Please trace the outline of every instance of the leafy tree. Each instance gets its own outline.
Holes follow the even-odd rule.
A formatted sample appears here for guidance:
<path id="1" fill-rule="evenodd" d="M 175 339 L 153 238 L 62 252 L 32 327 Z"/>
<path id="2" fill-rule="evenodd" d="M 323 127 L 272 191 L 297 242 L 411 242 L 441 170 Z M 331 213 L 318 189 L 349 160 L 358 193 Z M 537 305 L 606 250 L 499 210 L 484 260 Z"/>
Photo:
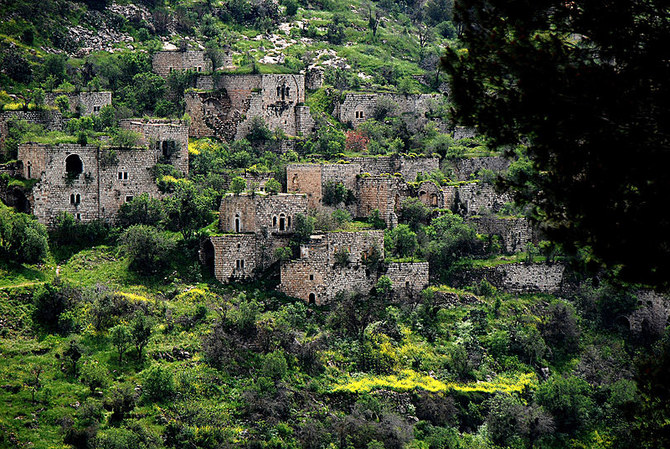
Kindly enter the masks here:
<path id="1" fill-rule="evenodd" d="M 54 102 L 57 107 L 62 114 L 68 113 L 70 109 L 70 105 L 68 97 L 65 95 L 60 95 L 55 98 Z"/>
<path id="2" fill-rule="evenodd" d="M 142 194 L 133 198 L 133 200 L 122 205 L 118 213 L 117 218 L 118 223 L 123 227 L 127 227 L 138 224 L 158 227 L 166 218 L 166 214 L 162 202 L 158 199 L 149 197 L 147 193 Z"/>
<path id="3" fill-rule="evenodd" d="M 123 355 L 132 343 L 132 336 L 130 331 L 126 325 L 120 324 L 115 326 L 110 329 L 110 339 L 112 344 L 116 349 L 118 353 L 119 357 L 119 363 L 122 363 Z"/>
<path id="4" fill-rule="evenodd" d="M 270 194 L 275 195 L 281 191 L 281 184 L 276 179 L 272 178 L 266 182 L 265 187 L 265 191 Z"/>
<path id="5" fill-rule="evenodd" d="M 180 232 L 185 240 L 192 238 L 197 230 L 211 223 L 212 219 L 212 199 L 209 195 L 209 192 L 204 192 L 190 182 L 180 182 L 176 184 L 174 194 L 165 200 L 164 203 L 168 220 L 168 229 Z"/>
<path id="6" fill-rule="evenodd" d="M 72 286 L 61 281 L 60 278 L 56 278 L 53 282 L 45 284 L 37 289 L 33 295 L 32 301 L 34 306 L 32 315 L 32 319 L 48 331 L 67 333 L 73 330 L 70 322 L 62 319 L 65 313 L 75 308 L 81 299 L 81 292 Z"/>
<path id="7" fill-rule="evenodd" d="M 135 346 L 138 359 L 142 359 L 144 349 L 148 343 L 151 336 L 153 323 L 149 317 L 142 313 L 138 313 L 130 324 L 130 333 L 132 342 Z"/>
<path id="8" fill-rule="evenodd" d="M 142 274 L 154 274 L 163 270 L 169 265 L 174 247 L 174 243 L 171 239 L 166 237 L 155 228 L 144 225 L 133 225 L 126 230 L 122 235 L 120 239 L 121 244 L 125 253 L 131 260 L 130 268 Z"/>
<path id="9" fill-rule="evenodd" d="M 535 395 L 536 401 L 552 414 L 555 420 L 558 431 L 565 433 L 573 433 L 579 429 L 588 427 L 589 421 L 595 414 L 595 404 L 590 396 L 590 386 L 583 380 L 574 376 L 563 377 L 555 375 L 546 382 L 540 385 Z"/>
<path id="10" fill-rule="evenodd" d="M 451 213 L 447 213 L 432 220 L 431 224 L 425 228 L 425 232 L 428 239 L 428 243 L 424 250 L 425 255 L 431 264 L 431 268 L 443 272 L 447 270 L 458 258 L 463 256 L 469 252 L 473 246 L 476 238 L 476 234 L 473 228 L 466 224 L 460 216 Z"/>
<path id="11" fill-rule="evenodd" d="M 230 184 L 230 191 L 232 192 L 236 195 L 238 195 L 243 192 L 246 188 L 246 182 L 244 178 L 238 176 L 238 177 L 233 178 L 233 179 Z"/>
<path id="12" fill-rule="evenodd" d="M 270 130 L 262 117 L 257 116 L 252 118 L 249 132 L 246 137 L 251 143 L 261 142 L 270 140 L 272 137 L 272 131 Z"/>
<path id="13" fill-rule="evenodd" d="M 314 231 L 315 218 L 308 216 L 299 213 L 295 215 L 294 224 L 294 237 L 297 242 L 307 242 Z"/>
<path id="14" fill-rule="evenodd" d="M 102 364 L 101 364 L 96 360 L 87 360 L 83 365 L 81 369 L 81 374 L 80 378 L 81 382 L 88 386 L 90 390 L 92 394 L 98 389 L 103 389 L 109 384 L 109 374 Z"/>
<path id="15" fill-rule="evenodd" d="M 368 218 L 368 221 L 372 224 L 373 228 L 379 230 L 386 229 L 387 227 L 386 223 L 382 218 L 379 209 L 373 209 L 370 214 Z"/>
<path id="16" fill-rule="evenodd" d="M 546 226 L 551 237 L 568 245 L 566 249 L 589 246 L 604 265 L 618 268 L 623 279 L 668 286 L 670 278 L 670 221 L 665 219 L 666 200 L 670 195 L 666 169 L 670 143 L 665 132 L 670 91 L 667 81 L 670 69 L 666 61 L 670 28 L 659 18 L 667 15 L 666 3 L 660 0 L 635 0 L 627 2 L 545 1 L 521 3 L 502 0 L 460 0 L 455 14 L 462 28 L 461 43 L 466 48 L 449 47 L 442 63 L 452 79 L 452 94 L 459 118 L 465 125 L 475 125 L 492 139 L 494 145 L 514 145 L 527 140 L 529 157 L 534 167 L 529 179 L 535 187 L 528 201 L 537 208 L 537 216 Z"/>
<path id="17" fill-rule="evenodd" d="M 412 230 L 416 232 L 420 226 L 427 218 L 430 212 L 429 208 L 425 205 L 417 198 L 408 198 L 401 203 L 400 218 L 410 226 Z"/>
<path id="18" fill-rule="evenodd" d="M 340 14 L 335 14 L 332 19 L 327 26 L 327 31 L 326 35 L 327 39 L 331 44 L 338 45 L 342 44 L 345 39 L 345 29 L 344 24 L 345 18 Z"/>
<path id="19" fill-rule="evenodd" d="M 174 376 L 170 371 L 161 365 L 156 364 L 153 365 L 144 372 L 143 394 L 146 399 L 153 402 L 162 402 L 171 399 L 176 393 L 176 388 L 174 382 Z"/>
<path id="20" fill-rule="evenodd" d="M 400 224 L 385 234 L 385 246 L 388 242 L 388 247 L 398 256 L 405 257 L 414 255 L 418 244 L 416 232 L 413 232 L 409 226 L 405 224 Z"/>

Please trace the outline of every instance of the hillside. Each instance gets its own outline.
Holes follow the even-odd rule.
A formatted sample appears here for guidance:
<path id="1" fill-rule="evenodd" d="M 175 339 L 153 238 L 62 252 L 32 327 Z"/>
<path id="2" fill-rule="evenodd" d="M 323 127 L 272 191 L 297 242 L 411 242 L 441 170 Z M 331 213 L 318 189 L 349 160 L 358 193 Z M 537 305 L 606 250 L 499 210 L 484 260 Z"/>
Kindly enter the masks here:
<path id="1" fill-rule="evenodd" d="M 532 165 L 525 146 L 503 147 L 454 121 L 448 82 L 438 63 L 446 45 L 459 52 L 452 1 L 145 0 L 118 1 L 17 0 L 0 4 L 0 283 L 0 447 L 48 449 L 277 448 L 339 449 L 566 448 L 664 447 L 667 441 L 668 297 L 648 286 L 621 282 L 615 270 L 601 269 L 587 249 L 570 253 L 548 237 L 532 204 L 519 204 L 504 187 L 514 183 L 532 192 Z"/>

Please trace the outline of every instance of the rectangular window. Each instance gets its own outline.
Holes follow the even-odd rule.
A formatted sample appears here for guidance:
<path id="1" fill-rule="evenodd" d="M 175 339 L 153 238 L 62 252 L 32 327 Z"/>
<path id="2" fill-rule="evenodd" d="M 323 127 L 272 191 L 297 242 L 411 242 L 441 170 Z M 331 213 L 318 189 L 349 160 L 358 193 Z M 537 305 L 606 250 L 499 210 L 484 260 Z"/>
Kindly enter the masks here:
<path id="1" fill-rule="evenodd" d="M 93 109 L 94 113 L 98 113 L 100 110 L 100 106 L 94 106 Z"/>
<path id="2" fill-rule="evenodd" d="M 122 172 L 118 172 L 118 179 L 121 180 L 123 179 L 123 174 Z"/>
<path id="3" fill-rule="evenodd" d="M 133 200 L 133 196 L 128 195 L 128 196 L 125 197 L 125 199 L 126 203 L 131 202 Z"/>
<path id="4" fill-rule="evenodd" d="M 309 276 L 309 280 L 312 281 L 314 280 L 314 274 L 310 274 Z"/>
<path id="5" fill-rule="evenodd" d="M 123 178 L 124 180 L 128 180 L 128 172 L 124 172 L 123 174 Z"/>

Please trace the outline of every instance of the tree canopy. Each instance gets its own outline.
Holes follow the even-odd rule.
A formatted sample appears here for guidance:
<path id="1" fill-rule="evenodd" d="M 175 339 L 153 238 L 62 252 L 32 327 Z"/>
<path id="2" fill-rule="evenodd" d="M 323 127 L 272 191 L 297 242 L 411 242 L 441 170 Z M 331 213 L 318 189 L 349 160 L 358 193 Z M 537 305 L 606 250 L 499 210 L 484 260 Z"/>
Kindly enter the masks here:
<path id="1" fill-rule="evenodd" d="M 667 175 L 667 163 L 670 158 L 670 142 L 667 125 L 670 114 L 669 64 L 670 14 L 666 1 L 652 0 L 559 1 L 459 0 L 456 4 L 456 20 L 460 22 L 462 47 L 448 47 L 442 63 L 451 78 L 455 114 L 464 124 L 475 125 L 498 145 L 526 144 L 534 169 L 528 174 L 535 189 L 524 189 L 520 199 L 535 206 L 536 218 L 545 223 L 550 236 L 567 244 L 568 248 L 590 247 L 596 258 L 606 266 L 620 269 L 619 275 L 628 280 L 667 287 L 670 276 L 670 216 L 665 208 L 670 192 L 670 179 Z"/>

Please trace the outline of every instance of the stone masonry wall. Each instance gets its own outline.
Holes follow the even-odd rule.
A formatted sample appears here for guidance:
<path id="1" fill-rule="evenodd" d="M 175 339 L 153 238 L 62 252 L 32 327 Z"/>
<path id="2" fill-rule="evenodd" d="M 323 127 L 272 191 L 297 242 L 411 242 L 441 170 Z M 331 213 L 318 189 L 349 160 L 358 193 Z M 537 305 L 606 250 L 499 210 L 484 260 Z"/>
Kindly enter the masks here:
<path id="1" fill-rule="evenodd" d="M 505 204 L 512 201 L 512 197 L 506 193 L 499 193 L 495 191 L 494 187 L 489 184 L 477 182 L 465 184 L 458 186 L 455 197 L 455 208 L 458 213 L 465 215 L 474 215 L 479 214 L 484 211 L 499 212 Z"/>
<path id="2" fill-rule="evenodd" d="M 309 209 L 315 209 L 320 206 L 322 198 L 322 165 L 318 164 L 289 164 L 286 169 L 287 175 L 287 192 L 292 193 L 302 193 L 307 195 Z"/>
<path id="3" fill-rule="evenodd" d="M 543 293 L 554 294 L 560 292 L 564 284 L 565 266 L 557 263 L 551 264 L 542 263 L 530 264 L 521 262 L 465 271 L 456 276 L 451 283 L 454 287 L 462 287 L 477 284 L 485 279 L 498 289 L 511 293 Z"/>
<path id="4" fill-rule="evenodd" d="M 507 170 L 510 163 L 508 159 L 501 157 L 481 157 L 477 158 L 457 159 L 453 164 L 454 172 L 457 177 L 457 179 L 462 181 L 471 179 L 471 175 L 475 174 L 483 169 L 487 169 L 497 173 L 501 173 Z"/>
<path id="5" fill-rule="evenodd" d="M 206 57 L 204 51 L 159 51 L 154 54 L 152 58 L 152 66 L 155 73 L 165 78 L 174 70 L 180 71 L 189 70 L 193 70 L 197 72 L 212 72 L 212 64 L 210 59 Z"/>
<path id="6" fill-rule="evenodd" d="M 52 106 L 56 106 L 55 99 L 64 94 L 69 100 L 69 111 L 72 113 L 79 111 L 82 116 L 91 115 L 97 115 L 102 108 L 112 103 L 112 92 L 108 91 L 103 91 L 101 92 L 80 92 L 76 93 L 72 92 L 67 93 L 59 92 L 49 92 L 45 94 L 45 104 Z"/>
<path id="7" fill-rule="evenodd" d="M 530 224 L 528 220 L 522 217 L 517 218 L 513 217 L 508 218 L 504 218 L 493 216 L 485 216 L 481 217 L 470 217 L 467 221 L 475 227 L 477 233 L 493 235 L 499 235 L 502 239 L 503 248 L 506 253 L 512 253 L 525 251 L 528 243 L 538 244 L 539 238 L 539 234 Z"/>
<path id="8" fill-rule="evenodd" d="M 391 263 L 387 266 L 385 274 L 392 282 L 392 292 L 394 296 L 403 297 L 409 297 L 417 295 L 429 284 L 429 262 L 417 262 L 415 263 Z"/>
<path id="9" fill-rule="evenodd" d="M 343 123 L 350 123 L 354 127 L 373 117 L 379 100 L 383 98 L 388 99 L 396 105 L 398 115 L 411 116 L 410 124 L 414 131 L 429 122 L 427 117 L 435 106 L 441 97 L 439 94 L 404 94 L 382 93 L 347 93 L 341 103 L 336 103 L 334 114 L 337 119 Z"/>
<path id="10" fill-rule="evenodd" d="M 378 209 L 381 217 L 388 225 L 394 226 L 397 222 L 397 217 L 395 212 L 399 207 L 403 198 L 401 195 L 400 182 L 400 178 L 388 177 L 360 177 L 358 180 L 358 217 L 368 217 L 374 209 Z"/>
<path id="11" fill-rule="evenodd" d="M 129 119 L 120 121 L 120 127 L 140 133 L 143 136 L 138 145 L 148 146 L 148 151 L 154 154 L 155 164 L 160 162 L 173 165 L 183 173 L 188 173 L 189 158 L 188 153 L 188 128 L 186 122 L 179 120 L 169 120 L 153 119 L 147 120 Z M 170 142 L 174 142 L 174 153 L 170 148 Z"/>
<path id="12" fill-rule="evenodd" d="M 353 163 L 360 164 L 361 169 L 361 173 L 368 173 L 372 175 L 391 174 L 400 173 L 406 181 L 413 182 L 419 173 L 428 174 L 439 169 L 439 158 L 435 157 L 420 157 L 412 158 L 401 156 L 381 156 L 379 157 L 356 157 L 347 159 Z"/>
<path id="13" fill-rule="evenodd" d="M 63 129 L 65 122 L 61 113 L 55 110 L 43 110 L 39 111 L 8 111 L 0 112 L 0 148 L 4 148 L 5 140 L 7 136 L 9 125 L 11 120 L 24 120 L 30 123 L 42 125 L 46 129 L 59 131 Z"/>
<path id="14" fill-rule="evenodd" d="M 236 195 L 228 194 L 222 198 L 220 210 L 220 227 L 223 232 L 260 232 L 264 229 L 271 233 L 292 233 L 295 221 L 295 217 L 298 213 L 307 215 L 307 197 L 302 194 L 279 194 L 275 195 L 257 194 L 253 195 L 245 194 Z M 235 222 L 239 221 L 239 225 Z"/>
<path id="15" fill-rule="evenodd" d="M 231 280 L 241 280 L 251 278 L 253 272 L 256 268 L 256 236 L 253 234 L 227 234 L 229 235 L 213 236 L 209 238 L 214 248 L 214 273 L 216 278 L 223 283 L 229 282 Z"/>
<path id="16" fill-rule="evenodd" d="M 23 164 L 23 174 L 25 178 L 40 179 L 32 191 L 33 199 L 32 212 L 41 223 L 51 226 L 59 213 L 63 211 L 70 213 L 78 219 L 84 222 L 100 219 L 112 222 L 122 204 L 143 193 L 156 197 L 160 195 L 149 170 L 156 164 L 156 153 L 144 148 L 128 149 L 99 149 L 94 145 L 63 144 L 54 146 L 31 143 L 19 145 L 19 157 Z M 66 160 L 69 156 L 78 157 L 82 164 L 82 173 L 75 177 L 66 177 Z M 115 158 L 109 158 L 110 151 L 114 152 Z"/>
<path id="17" fill-rule="evenodd" d="M 282 262 L 281 271 L 281 283 L 278 289 L 288 295 L 309 301 L 312 293 L 316 304 L 326 303 L 331 300 L 341 291 L 360 291 L 367 294 L 377 281 L 376 273 L 371 273 L 361 261 L 375 247 L 383 253 L 383 231 L 365 231 L 363 232 L 338 232 L 315 236 L 310 243 L 301 247 L 301 259 Z M 343 248 L 347 248 L 350 255 L 349 263 L 343 266 L 336 264 L 335 254 Z"/>
<path id="18" fill-rule="evenodd" d="M 419 200 L 425 205 L 431 208 L 444 208 L 446 205 L 445 193 L 435 182 L 429 181 L 425 181 L 420 184 L 416 190 L 416 194 Z"/>
<path id="19" fill-rule="evenodd" d="M 304 105 L 305 98 L 304 75 L 272 74 L 244 75 L 224 74 L 216 77 L 213 81 L 213 90 L 207 92 L 191 91 L 186 94 L 186 111 L 192 119 L 190 135 L 194 137 L 215 136 L 226 140 L 241 139 L 247 135 L 254 117 L 261 117 L 270 129 L 282 129 L 286 134 L 293 135 L 310 133 L 314 125 L 308 107 Z M 201 87 L 210 87 L 203 82 Z"/>

